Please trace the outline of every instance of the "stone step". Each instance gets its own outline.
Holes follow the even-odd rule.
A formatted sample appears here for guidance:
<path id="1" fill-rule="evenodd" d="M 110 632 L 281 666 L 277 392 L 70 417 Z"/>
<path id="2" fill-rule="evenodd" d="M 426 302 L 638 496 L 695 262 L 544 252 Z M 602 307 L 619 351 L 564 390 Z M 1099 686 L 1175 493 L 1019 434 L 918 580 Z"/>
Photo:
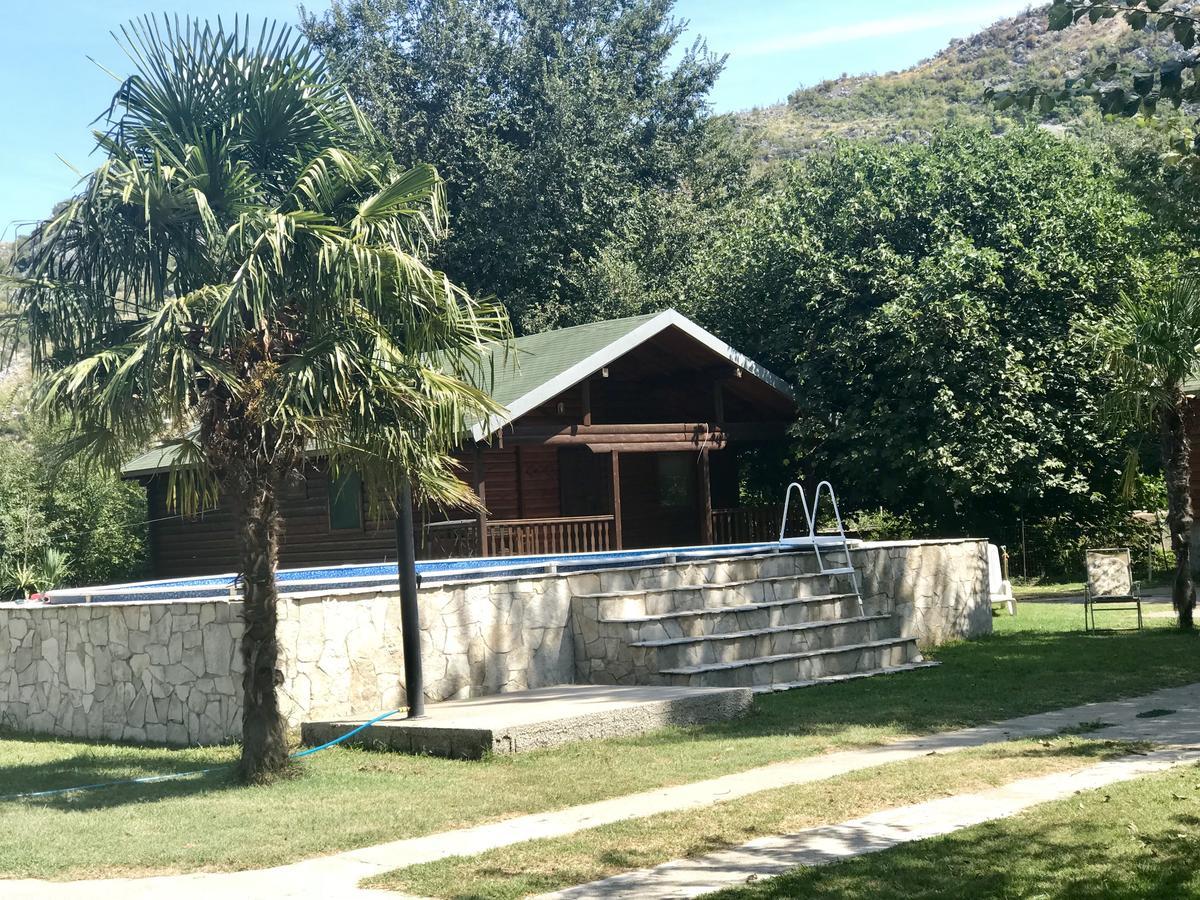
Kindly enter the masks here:
<path id="1" fill-rule="evenodd" d="M 651 615 L 605 618 L 599 620 L 602 625 L 622 625 L 651 632 L 657 628 L 658 633 L 632 634 L 630 640 L 637 641 L 701 635 L 721 631 L 747 630 L 849 617 L 861 613 L 857 596 L 849 591 L 811 596 L 708 608 L 695 609 Z"/>
<path id="2" fill-rule="evenodd" d="M 836 683 L 881 675 L 896 674 L 920 669 L 937 667 L 941 665 L 939 661 L 925 660 L 921 661 L 845 674 L 833 675 L 802 681 L 755 686 L 751 689 L 755 693 L 769 693 Z"/>
<path id="3" fill-rule="evenodd" d="M 806 573 L 784 575 L 719 584 L 685 585 L 670 587 L 658 587 L 575 595 L 582 601 L 596 601 L 600 619 L 628 618 L 670 614 L 688 610 L 709 609 L 824 595 L 853 589 L 848 577 L 850 570 L 840 570 L 834 574 Z"/>
<path id="4" fill-rule="evenodd" d="M 787 654 L 865 644 L 895 635 L 890 616 L 884 614 L 851 617 L 821 622 L 810 622 L 757 629 L 631 643 L 632 647 L 654 650 L 654 667 L 663 672 L 683 667 L 779 656 Z"/>
<path id="5" fill-rule="evenodd" d="M 684 666 L 660 670 L 659 674 L 668 684 L 692 686 L 743 686 L 752 687 L 808 681 L 834 675 L 842 675 L 903 665 L 921 660 L 914 638 L 890 638 L 819 649 L 758 657 L 734 661 Z"/>
<path id="6" fill-rule="evenodd" d="M 729 557 L 717 559 L 678 559 L 676 563 L 649 567 L 641 566 L 624 569 L 611 569 L 596 573 L 596 586 L 593 590 L 605 592 L 627 589 L 639 589 L 649 584 L 655 586 L 717 583 L 780 575 L 816 572 L 818 567 L 816 557 L 810 550 L 791 549 L 750 556 Z M 822 560 L 827 565 L 846 565 L 846 559 L 842 551 L 823 551 Z"/>

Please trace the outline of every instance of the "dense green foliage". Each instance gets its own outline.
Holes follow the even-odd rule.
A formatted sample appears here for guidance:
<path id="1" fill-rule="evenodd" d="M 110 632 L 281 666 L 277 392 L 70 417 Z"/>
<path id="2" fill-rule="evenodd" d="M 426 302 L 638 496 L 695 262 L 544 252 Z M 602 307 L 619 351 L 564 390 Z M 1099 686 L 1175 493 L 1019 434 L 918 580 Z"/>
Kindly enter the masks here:
<path id="1" fill-rule="evenodd" d="M 800 469 L 809 477 L 831 477 L 855 506 L 907 513 L 928 529 L 1010 536 L 1020 521 L 1065 514 L 1083 530 L 1125 520 L 1117 498 L 1123 435 L 1111 433 L 1100 419 L 1100 405 L 1109 385 L 1077 323 L 1111 306 L 1121 290 L 1136 292 L 1147 265 L 1142 240 L 1150 221 L 1118 184 L 1118 173 L 1106 156 L 1040 131 L 1023 131 L 999 138 L 971 130 L 950 130 L 924 145 L 843 144 L 785 168 L 728 216 L 721 229 L 696 238 L 704 247 L 677 299 L 692 299 L 691 311 L 724 337 L 793 380 L 802 403 L 795 432 Z"/>
<path id="2" fill-rule="evenodd" d="M 398 161 L 433 160 L 447 181 L 452 229 L 439 254 L 439 262 L 473 292 L 499 296 L 517 323 L 530 330 L 576 320 L 578 269 L 592 261 L 631 207 L 639 206 L 643 192 L 673 191 L 691 181 L 707 145 L 706 97 L 723 64 L 699 43 L 679 53 L 676 47 L 684 25 L 670 17 L 671 0 L 344 0 L 322 17 L 308 19 L 305 29 L 391 144 Z"/>
<path id="3" fill-rule="evenodd" d="M 121 481 L 115 474 L 71 460 L 61 461 L 60 446 L 68 436 L 63 430 L 50 428 L 37 414 L 28 410 L 28 385 L 12 377 L 0 391 L 0 595 L 23 595 L 23 586 L 41 590 L 61 584 L 94 584 L 128 580 L 141 574 L 146 561 L 146 501 L 142 487 Z M 45 571 L 46 553 L 64 553 L 67 570 L 59 580 Z M 32 585 L 20 585 L 15 576 L 25 570 L 33 575 Z"/>

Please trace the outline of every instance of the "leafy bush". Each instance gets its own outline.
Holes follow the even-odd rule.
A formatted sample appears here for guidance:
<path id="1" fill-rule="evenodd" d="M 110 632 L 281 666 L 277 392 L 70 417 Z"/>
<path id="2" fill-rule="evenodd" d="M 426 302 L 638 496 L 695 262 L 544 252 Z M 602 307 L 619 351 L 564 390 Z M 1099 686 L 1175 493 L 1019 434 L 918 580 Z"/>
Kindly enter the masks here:
<path id="1" fill-rule="evenodd" d="M 875 510 L 866 510 L 853 513 L 845 522 L 846 529 L 855 533 L 864 540 L 902 540 L 923 537 L 922 529 L 914 519 L 907 515 L 894 513 L 880 507 Z"/>
<path id="2" fill-rule="evenodd" d="M 144 573 L 147 557 L 146 508 L 143 488 L 75 460 L 61 465 L 56 457 L 63 438 L 28 410 L 27 388 L 19 381 L 0 390 L 0 580 L 8 594 L 45 589 L 50 582 L 81 584 L 128 580 Z"/>
<path id="3" fill-rule="evenodd" d="M 1133 291 L 1146 267 L 1148 217 L 1121 188 L 1115 162 L 1102 151 L 1031 129 L 999 136 L 957 127 L 940 132 L 927 146 L 846 143 L 779 170 L 778 179 L 713 239 L 692 277 L 693 313 L 722 337 L 768 367 L 789 374 L 801 401 L 795 432 L 799 475 L 832 481 L 846 505 L 859 509 L 885 508 L 927 525 L 926 535 L 999 535 L 1023 515 L 1029 521 L 1064 515 L 1073 523 L 1107 522 L 1125 458 L 1123 438 L 1101 422 L 1100 409 L 1110 385 L 1075 323 L 1109 308 L 1122 288 Z"/>

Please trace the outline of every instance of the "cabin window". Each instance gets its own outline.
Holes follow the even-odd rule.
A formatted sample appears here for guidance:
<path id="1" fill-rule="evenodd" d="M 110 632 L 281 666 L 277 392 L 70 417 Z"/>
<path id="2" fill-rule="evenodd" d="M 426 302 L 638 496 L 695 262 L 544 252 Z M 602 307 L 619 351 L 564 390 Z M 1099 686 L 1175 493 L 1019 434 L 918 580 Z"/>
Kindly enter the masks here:
<path id="1" fill-rule="evenodd" d="M 695 506 L 695 473 L 691 453 L 662 453 L 656 455 L 657 472 L 660 504 L 668 508 L 689 508 Z"/>
<path id="2" fill-rule="evenodd" d="M 347 472 L 330 482 L 329 517 L 331 530 L 362 530 L 362 485 L 361 476 L 356 472 Z"/>

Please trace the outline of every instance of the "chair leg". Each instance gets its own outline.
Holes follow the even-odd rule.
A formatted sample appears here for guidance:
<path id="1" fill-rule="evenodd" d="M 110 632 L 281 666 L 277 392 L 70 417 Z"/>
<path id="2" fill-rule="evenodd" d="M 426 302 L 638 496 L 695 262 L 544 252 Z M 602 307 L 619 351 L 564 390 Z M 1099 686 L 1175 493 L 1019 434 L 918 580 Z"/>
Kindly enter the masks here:
<path id="1" fill-rule="evenodd" d="M 1015 601 L 1011 598 L 1007 600 L 1007 608 L 1010 616 L 1015 616 Z"/>

